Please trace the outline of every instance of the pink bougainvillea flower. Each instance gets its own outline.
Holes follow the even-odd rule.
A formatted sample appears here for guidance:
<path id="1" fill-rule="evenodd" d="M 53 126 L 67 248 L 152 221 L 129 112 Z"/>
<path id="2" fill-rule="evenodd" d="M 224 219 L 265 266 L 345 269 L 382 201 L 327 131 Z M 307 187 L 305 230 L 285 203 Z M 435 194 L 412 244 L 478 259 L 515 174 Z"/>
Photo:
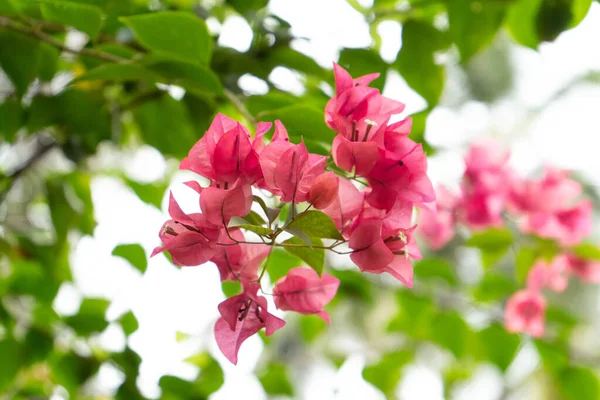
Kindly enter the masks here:
<path id="1" fill-rule="evenodd" d="M 222 281 L 256 281 L 258 278 L 258 270 L 262 262 L 268 255 L 271 247 L 261 244 L 238 243 L 246 240 L 242 231 L 236 228 L 230 228 L 227 230 L 221 229 L 218 241 L 221 245 L 216 248 L 215 255 L 209 260 L 216 264 L 219 270 Z"/>
<path id="2" fill-rule="evenodd" d="M 545 319 L 546 301 L 538 292 L 527 290 L 522 290 L 512 295 L 506 304 L 505 313 L 505 326 L 507 331 L 515 333 L 525 332 L 534 337 L 539 337 L 543 336 L 545 328 Z"/>
<path id="3" fill-rule="evenodd" d="M 298 312 L 302 314 L 316 314 L 330 324 L 329 315 L 322 309 L 334 298 L 340 283 L 338 279 L 330 275 L 323 273 L 321 278 L 313 269 L 306 267 L 297 267 L 292 269 L 276 283 L 273 293 L 275 303 L 278 309 Z"/>
<path id="4" fill-rule="evenodd" d="M 337 135 L 334 139 L 332 146 L 332 155 L 337 166 L 343 170 L 350 171 L 354 168 L 357 175 L 363 176 L 369 173 L 375 165 L 379 156 L 379 152 L 377 143 L 371 141 L 367 142 L 353 142 L 347 139 L 342 135 Z"/>
<path id="5" fill-rule="evenodd" d="M 330 205 L 321 210 L 325 213 L 332 219 L 338 230 L 344 234 L 350 227 L 353 219 L 359 215 L 363 207 L 364 198 L 364 194 L 357 189 L 349 180 L 341 179 L 339 181 L 339 185 L 337 195 Z"/>
<path id="6" fill-rule="evenodd" d="M 457 219 L 458 208 L 462 202 L 460 196 L 450 192 L 447 188 L 440 186 L 436 191 L 436 208 L 433 210 L 425 208 L 419 211 L 418 222 L 418 231 L 427 242 L 432 249 L 439 249 L 446 245 L 455 235 L 455 227 Z"/>
<path id="7" fill-rule="evenodd" d="M 366 196 L 366 200 L 374 207 L 387 210 L 391 209 L 397 200 L 408 201 L 417 204 L 429 203 L 435 200 L 435 192 L 427 174 L 427 160 L 421 144 L 416 143 L 405 137 L 399 137 L 395 140 L 390 142 L 390 147 L 385 150 L 380 150 L 381 154 L 375 166 L 366 177 L 372 189 L 370 193 Z"/>
<path id="8" fill-rule="evenodd" d="M 308 200 L 308 193 L 316 178 L 324 173 L 326 157 L 308 152 L 304 143 L 296 145 L 290 143 L 283 125 L 276 121 L 276 134 L 271 143 L 260 153 L 260 161 L 264 174 L 265 187 L 274 194 L 280 195 L 283 202 L 289 202 L 300 203 Z"/>
<path id="9" fill-rule="evenodd" d="M 582 282 L 596 284 L 600 283 L 600 261 L 596 260 L 590 260 L 584 259 L 574 254 L 567 254 L 567 268 L 568 272 L 578 277 Z"/>
<path id="10" fill-rule="evenodd" d="M 568 259 L 566 255 L 558 255 L 549 263 L 542 259 L 536 261 L 531 270 L 529 271 L 527 281 L 527 288 L 532 291 L 539 291 L 548 288 L 556 292 L 561 292 L 565 290 L 568 285 L 567 269 L 568 267 Z"/>
<path id="11" fill-rule="evenodd" d="M 261 123 L 257 129 L 255 143 L 251 141 L 251 137 L 247 129 L 238 122 L 233 120 L 222 114 L 217 114 L 205 135 L 191 149 L 188 156 L 181 161 L 180 169 L 193 171 L 209 179 L 218 188 L 224 187 L 238 180 L 246 184 L 251 184 L 261 179 L 262 175 L 257 152 L 261 147 L 262 136 L 269 130 L 271 124 Z"/>
<path id="12" fill-rule="evenodd" d="M 555 212 L 569 208 L 577 197 L 582 193 L 582 185 L 570 178 L 570 172 L 551 168 L 546 168 L 544 175 L 540 180 L 523 180 L 514 182 L 510 185 L 509 204 L 515 211 L 523 213 L 538 212 Z"/>
<path id="13" fill-rule="evenodd" d="M 393 232 L 384 232 L 382 220 L 363 220 L 355 228 L 350 237 L 349 246 L 353 251 L 351 258 L 361 271 L 379 274 L 387 272 L 399 280 L 408 287 L 412 287 L 413 271 L 411 259 L 422 259 L 421 255 L 412 236 L 412 230 L 400 230 Z"/>
<path id="14" fill-rule="evenodd" d="M 366 86 L 379 76 L 379 74 L 370 74 L 353 80 L 348 72 L 334 62 L 334 74 L 336 82 L 336 95 L 327 103 L 325 111 L 325 122 L 333 129 L 352 142 L 365 142 L 371 140 L 377 133 L 375 127 L 380 129 L 386 126 L 391 115 L 401 113 L 404 108 L 404 104 L 381 95 L 378 89 Z"/>
<path id="15" fill-rule="evenodd" d="M 243 184 L 238 180 L 226 189 L 216 187 L 200 188 L 199 185 L 195 188 L 200 191 L 200 207 L 209 222 L 215 225 L 220 226 L 227 225 L 233 216 L 241 217 L 246 216 L 250 211 L 252 203 L 252 192 L 251 185 Z"/>
<path id="16" fill-rule="evenodd" d="M 391 115 L 400 113 L 404 108 L 404 104 L 380 95 L 379 90 L 366 86 L 380 74 L 375 74 L 353 79 L 348 72 L 334 63 L 334 72 L 336 83 L 336 94 L 328 103 L 325 110 L 325 121 L 334 130 L 340 134 L 335 137 L 332 147 L 332 155 L 337 166 L 350 172 L 354 167 L 357 174 L 363 176 L 369 173 L 376 163 L 379 156 L 378 147 L 384 147 L 384 139 L 386 132 L 393 132 L 397 130 L 404 132 L 407 126 L 410 132 L 410 124 L 400 128 L 402 123 L 387 125 Z"/>
<path id="17" fill-rule="evenodd" d="M 285 325 L 285 321 L 269 313 L 267 307 L 267 302 L 265 298 L 256 294 L 261 285 L 254 283 L 243 282 L 244 292 L 228 299 L 219 304 L 218 309 L 221 315 L 215 324 L 214 331 L 217 344 L 220 350 L 231 363 L 237 364 L 239 350 L 244 341 L 264 327 L 266 336 L 270 336 L 276 331 Z"/>
<path id="18" fill-rule="evenodd" d="M 308 201 L 315 209 L 323 209 L 327 207 L 336 200 L 338 193 L 340 179 L 331 171 L 318 176 L 313 183 L 308 194 Z"/>
<path id="19" fill-rule="evenodd" d="M 290 141 L 286 128 L 279 120 L 275 120 L 275 131 L 271 142 L 259 153 L 259 160 L 263 173 L 264 180 L 261 183 L 260 187 L 270 191 L 276 195 L 281 195 L 281 193 L 277 188 L 275 181 L 275 169 L 284 152 L 294 146 Z"/>
<path id="20" fill-rule="evenodd" d="M 404 201 L 396 201 L 390 210 L 385 210 L 373 207 L 367 202 L 363 202 L 362 210 L 359 215 L 354 221 L 351 229 L 352 231 L 365 220 L 367 221 L 376 219 L 382 221 L 382 228 L 383 232 L 394 232 L 400 230 L 409 230 L 413 225 L 413 203 Z M 368 193 L 369 189 L 367 187 L 366 192 Z"/>
<path id="21" fill-rule="evenodd" d="M 539 237 L 554 239 L 564 246 L 569 246 L 578 244 L 583 238 L 591 233 L 592 229 L 592 220 L 591 216 L 593 206 L 590 200 L 582 200 L 570 208 L 553 213 L 537 212 L 528 214 L 520 221 L 519 226 L 524 232 L 537 234 Z"/>
<path id="22" fill-rule="evenodd" d="M 159 236 L 164 245 L 156 247 L 152 253 L 151 257 L 163 251 L 169 251 L 174 264 L 182 266 L 193 266 L 202 264 L 208 261 L 214 255 L 218 236 L 218 228 L 209 223 L 203 214 L 185 214 L 181 209 L 171 192 L 169 202 L 169 213 L 172 219 L 165 222 L 160 231 Z"/>
<path id="23" fill-rule="evenodd" d="M 482 190 L 470 191 L 463 189 L 462 208 L 460 218 L 471 228 L 477 230 L 493 227 L 498 227 L 503 225 L 502 212 L 503 214 L 505 203 L 505 195 L 502 193 L 490 193 Z"/>
<path id="24" fill-rule="evenodd" d="M 507 170 L 507 164 L 510 154 L 499 143 L 492 139 L 486 139 L 471 145 L 464 159 L 466 168 L 464 174 L 466 179 L 474 184 L 489 186 L 490 189 L 495 190 L 498 184 L 502 183 L 500 180 Z"/>

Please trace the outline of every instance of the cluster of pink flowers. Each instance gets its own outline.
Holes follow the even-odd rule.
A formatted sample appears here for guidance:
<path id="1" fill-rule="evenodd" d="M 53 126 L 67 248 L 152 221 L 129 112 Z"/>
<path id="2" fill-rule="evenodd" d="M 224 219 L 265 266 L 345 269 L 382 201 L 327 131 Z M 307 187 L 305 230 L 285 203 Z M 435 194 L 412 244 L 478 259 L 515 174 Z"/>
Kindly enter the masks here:
<path id="1" fill-rule="evenodd" d="M 287 226 L 311 208 L 319 210 L 331 219 L 340 233 L 340 239 L 319 249 L 336 251 L 336 246 L 347 245 L 351 259 L 363 271 L 379 274 L 387 272 L 408 286 L 412 286 L 413 273 L 411 260 L 422 257 L 413 237 L 414 225 L 412 219 L 413 206 L 434 208 L 435 194 L 427 173 L 427 161 L 421 145 L 408 138 L 412 122 L 410 118 L 392 124 L 389 119 L 403 110 L 403 104 L 382 96 L 378 90 L 367 85 L 379 76 L 374 74 L 354 79 L 341 67 L 334 65 L 336 93 L 326 106 L 325 121 L 337 134 L 332 144 L 331 155 L 336 167 L 328 165 L 328 156 L 309 153 L 304 143 L 293 144 L 283 124 L 277 120 L 271 141 L 265 145 L 264 136 L 271 128 L 271 123 L 258 123 L 253 138 L 245 126 L 219 113 L 205 134 L 193 147 L 179 168 L 192 171 L 210 180 L 208 188 L 195 181 L 185 183 L 199 194 L 200 213 L 185 214 L 171 195 L 169 205 L 170 219 L 162 226 L 159 236 L 163 245 L 156 248 L 152 255 L 168 250 L 175 265 L 194 266 L 210 261 L 217 265 L 222 281 L 239 281 L 243 289 L 241 293 L 222 302 L 217 309 L 221 315 L 214 328 L 217 344 L 225 356 L 235 365 L 240 346 L 249 337 L 264 327 L 267 337 L 285 325 L 285 321 L 268 312 L 267 300 L 261 294 L 262 265 L 274 247 L 293 246 L 276 240 L 283 231 L 295 233 Z M 298 267 L 292 269 L 275 284 L 272 295 L 277 309 L 317 315 L 330 322 L 324 307 L 335 297 L 340 281 L 324 272 L 320 277 L 312 268 Z M 292 218 L 280 226 L 268 224 L 267 234 L 260 234 L 261 241 L 248 241 L 240 228 L 229 226 L 232 218 L 248 216 L 254 199 L 252 188 L 270 193 L 282 203 L 291 203 Z M 295 215 L 295 204 L 306 204 L 305 210 Z"/>
<path id="2" fill-rule="evenodd" d="M 506 329 L 512 332 L 526 332 L 537 338 L 544 334 L 546 302 L 542 292 L 547 289 L 559 292 L 565 290 L 568 284 L 568 275 L 574 275 L 587 283 L 600 283 L 600 262 L 581 258 L 572 251 L 572 247 L 579 244 L 592 230 L 592 206 L 591 201 L 582 197 L 582 185 L 570 178 L 569 172 L 547 168 L 540 179 L 525 179 L 519 176 L 507 165 L 509 154 L 493 141 L 486 141 L 471 146 L 465 157 L 466 166 L 460 193 L 453 193 L 444 187 L 438 189 L 437 209 L 421 210 L 418 221 L 420 234 L 432 249 L 440 249 L 453 239 L 456 234 L 456 225 L 462 224 L 475 231 L 503 226 L 507 216 L 516 221 L 517 227 L 522 233 L 553 240 L 562 247 L 562 251 L 551 260 L 537 259 L 528 274 L 526 288 L 514 294 L 508 301 L 505 311 Z"/>

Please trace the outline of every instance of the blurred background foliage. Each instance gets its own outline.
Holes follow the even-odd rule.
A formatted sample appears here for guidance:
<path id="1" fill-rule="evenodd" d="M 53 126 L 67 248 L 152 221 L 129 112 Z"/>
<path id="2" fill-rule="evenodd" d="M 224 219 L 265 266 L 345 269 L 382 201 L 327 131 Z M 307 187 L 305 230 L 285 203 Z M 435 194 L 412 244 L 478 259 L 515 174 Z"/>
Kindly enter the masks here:
<path id="1" fill-rule="evenodd" d="M 121 399 L 145 398 L 138 387 L 141 357 L 127 345 L 118 352 L 101 347 L 96 338 L 110 326 L 119 325 L 127 337 L 139 328 L 132 310 L 108 321 L 109 299 L 85 298 L 74 315 L 59 315 L 52 304 L 63 284 L 73 281 L 70 253 L 82 236 L 93 235 L 96 224 L 90 184 L 98 176 L 112 176 L 131 188 L 143 202 L 161 208 L 174 168 L 157 181 L 135 181 L 123 171 L 122 162 L 100 162 L 99 146 L 110 146 L 124 159 L 142 145 L 150 145 L 168 158 L 181 159 L 202 135 L 217 111 L 239 119 L 251 127 L 260 120 L 282 119 L 295 142 L 302 137 L 311 151 L 327 154 L 333 134 L 324 124 L 323 110 L 333 88 L 333 73 L 293 45 L 299 41 L 289 23 L 271 12 L 266 0 L 0 0 L 0 399 L 100 398 L 96 377 L 107 364 L 121 372 L 122 380 L 112 393 L 101 395 Z M 482 363 L 492 364 L 504 374 L 526 343 L 533 344 L 542 362 L 529 376 L 543 383 L 543 399 L 599 399 L 598 356 L 573 350 L 574 333 L 586 320 L 581 304 L 551 306 L 548 316 L 549 333 L 544 340 L 532 340 L 507 333 L 502 326 L 502 302 L 521 285 L 535 255 L 554 250 L 550 242 L 523 243 L 508 230 L 485 232 L 430 255 L 415 265 L 417 283 L 414 290 L 402 290 L 388 281 L 343 268 L 332 269 L 342 283 L 332 308 L 334 325 L 329 328 L 315 316 L 288 319 L 287 331 L 265 341 L 266 347 L 255 372 L 268 396 L 298 396 L 299 384 L 294 378 L 309 354 L 320 354 L 339 367 L 348 353 L 336 346 L 348 332 L 369 351 L 363 377 L 389 398 L 395 398 L 404 367 L 433 349 L 445 357 L 443 376 L 445 396 L 474 375 Z M 426 108 L 414 115 L 413 139 L 422 142 L 430 155 L 437 150 L 424 140 L 427 115 L 441 102 L 451 105 L 471 99 L 491 103 L 509 90 L 514 72 L 507 61 L 510 42 L 533 49 L 581 23 L 592 0 L 374 0 L 370 2 L 347 0 L 368 21 L 373 45 L 367 48 L 342 48 L 337 61 L 353 75 L 381 72 L 375 85 L 382 89 L 389 71 L 396 71 L 426 103 Z M 164 375 L 158 383 L 164 399 L 203 399 L 219 389 L 225 377 L 218 361 L 204 349 L 186 360 L 200 370 L 194 381 Z M 234 14 L 247 20 L 253 38 L 247 52 L 220 45 L 217 26 Z M 380 55 L 379 23 L 399 21 L 402 45 L 394 61 L 385 61 Z M 483 278 L 474 283 L 458 274 L 465 248 L 477 248 L 484 266 Z M 112 251 L 143 274 L 148 266 L 148 250 L 137 244 L 123 244 Z M 282 89 L 271 80 L 273 70 L 282 67 L 294 71 L 302 83 L 301 93 Z M 272 282 L 301 261 L 288 253 L 275 251 L 268 271 Z M 252 76 L 266 87 L 260 95 L 245 89 L 240 82 Z M 452 75 L 461 70 L 463 98 L 452 96 Z M 591 244 L 578 249 L 588 258 L 600 258 L 600 251 Z M 499 398 L 508 399 L 515 388 L 506 383 Z M 336 15 L 331 16 L 332 29 L 336 29 Z"/>

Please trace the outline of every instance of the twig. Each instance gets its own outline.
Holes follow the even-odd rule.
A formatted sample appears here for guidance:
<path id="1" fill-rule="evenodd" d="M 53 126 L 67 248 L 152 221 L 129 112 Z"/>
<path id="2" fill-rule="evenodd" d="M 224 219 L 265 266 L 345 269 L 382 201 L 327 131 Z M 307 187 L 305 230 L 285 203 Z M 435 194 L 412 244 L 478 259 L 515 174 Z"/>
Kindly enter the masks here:
<path id="1" fill-rule="evenodd" d="M 245 119 L 253 125 L 256 126 L 258 122 L 256 119 L 248 110 L 237 95 L 230 90 L 224 87 L 224 92 L 226 96 Z"/>
<path id="2" fill-rule="evenodd" d="M 48 43 L 61 50 L 73 54 L 79 54 L 86 55 L 97 58 L 116 63 L 123 63 L 128 62 L 128 60 L 105 52 L 84 48 L 79 50 L 73 49 L 51 36 L 39 30 L 20 25 L 9 18 L 0 16 L 0 27 L 5 27 L 13 31 L 38 38 L 43 41 Z"/>
<path id="3" fill-rule="evenodd" d="M 42 144 L 42 140 L 38 140 L 39 147 L 35 150 L 34 154 L 19 167 L 12 172 L 8 175 L 4 176 L 3 179 L 8 179 L 9 181 L 7 185 L 1 193 L 0 191 L 0 203 L 2 203 L 14 184 L 22 174 L 23 174 L 29 169 L 38 161 L 50 150 L 56 145 L 56 141 L 52 139 L 48 142 Z"/>

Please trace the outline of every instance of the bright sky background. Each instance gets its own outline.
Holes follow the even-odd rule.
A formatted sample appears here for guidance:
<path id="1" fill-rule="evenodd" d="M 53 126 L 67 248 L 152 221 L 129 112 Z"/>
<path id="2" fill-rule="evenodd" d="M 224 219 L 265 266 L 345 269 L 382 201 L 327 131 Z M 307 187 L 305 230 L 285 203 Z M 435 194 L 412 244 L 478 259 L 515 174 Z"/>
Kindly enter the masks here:
<path id="1" fill-rule="evenodd" d="M 66 314 L 76 313 L 82 296 L 99 296 L 114 300 L 107 314 L 114 320 L 130 308 L 139 320 L 139 330 L 130 337 L 130 344 L 143 358 L 138 384 L 146 396 L 159 396 L 158 379 L 162 374 L 173 374 L 192 379 L 197 370 L 181 361 L 201 349 L 207 349 L 221 362 L 226 374 L 225 384 L 211 399 L 222 400 L 243 396 L 250 399 L 266 398 L 261 386 L 252 373 L 263 347 L 257 335 L 248 340 L 241 349 L 238 367 L 231 366 L 218 351 L 212 335 L 212 327 L 217 317 L 217 304 L 223 300 L 217 269 L 211 264 L 177 270 L 161 255 L 151 259 L 146 274 L 142 276 L 122 259 L 110 256 L 112 249 L 119 243 L 140 243 L 148 253 L 159 244 L 158 230 L 167 218 L 165 197 L 162 211 L 141 202 L 132 191 L 113 178 L 99 177 L 93 181 L 92 190 L 98 224 L 93 237 L 85 237 L 80 240 L 72 256 L 75 284 L 64 286 L 55 302 L 56 310 Z M 566 83 L 590 70 L 600 70 L 600 53 L 597 49 L 600 32 L 600 4 L 594 3 L 587 18 L 579 27 L 562 35 L 555 43 L 542 45 L 539 53 L 523 48 L 513 48 L 511 57 L 518 71 L 514 93 L 491 107 L 471 101 L 458 110 L 438 106 L 428 121 L 427 139 L 442 150 L 430 162 L 430 174 L 435 182 L 455 183 L 462 173 L 462 152 L 468 141 L 492 133 L 513 147 L 512 163 L 521 171 L 528 172 L 546 162 L 583 172 L 599 186 L 598 151 L 600 84 L 579 84 L 539 115 L 528 115 L 525 110 L 541 105 Z M 329 67 L 342 47 L 364 47 L 370 44 L 368 27 L 361 15 L 341 0 L 270 0 L 270 10 L 292 24 L 294 34 L 310 40 L 296 40 L 293 47 L 315 58 L 321 65 Z M 299 376 L 302 383 L 301 399 L 384 399 L 381 393 L 361 379 L 366 354 L 359 350 L 350 356 L 339 371 L 326 361 L 315 358 L 309 369 Z M 397 395 L 403 400 L 438 400 L 443 398 L 443 388 L 435 352 L 425 352 L 407 369 Z M 122 165 L 131 177 L 150 181 L 162 178 L 168 166 L 156 150 L 145 146 L 134 154 L 118 155 L 106 147 L 98 163 L 113 167 Z M 482 365 L 471 384 L 459 390 L 461 399 L 498 400 L 501 389 L 501 376 L 495 368 Z M 221 27 L 217 21 L 209 20 L 212 31 L 221 31 L 220 44 L 243 50 L 248 48 L 252 32 L 242 17 L 231 17 Z M 408 114 L 423 109 L 426 103 L 395 73 L 389 73 L 384 94 L 407 104 Z M 387 21 L 379 30 L 384 36 L 382 58 L 392 61 L 400 45 L 400 26 Z M 171 188 L 185 211 L 198 211 L 198 203 L 192 191 L 180 184 L 193 176 L 179 172 Z M 508 376 L 514 384 L 536 363 L 535 351 L 526 347 Z M 279 67 L 270 77 L 273 82 L 294 92 L 302 89 L 297 73 Z M 117 350 L 125 344 L 125 337 L 116 323 L 97 339 L 104 345 Z M 120 382 L 119 373 L 106 366 L 100 373 L 101 385 L 115 388 Z M 259 93 L 265 89 L 264 82 L 246 75 L 242 85 Z M 190 334 L 194 338 L 180 343 L 176 341 L 176 330 Z"/>

